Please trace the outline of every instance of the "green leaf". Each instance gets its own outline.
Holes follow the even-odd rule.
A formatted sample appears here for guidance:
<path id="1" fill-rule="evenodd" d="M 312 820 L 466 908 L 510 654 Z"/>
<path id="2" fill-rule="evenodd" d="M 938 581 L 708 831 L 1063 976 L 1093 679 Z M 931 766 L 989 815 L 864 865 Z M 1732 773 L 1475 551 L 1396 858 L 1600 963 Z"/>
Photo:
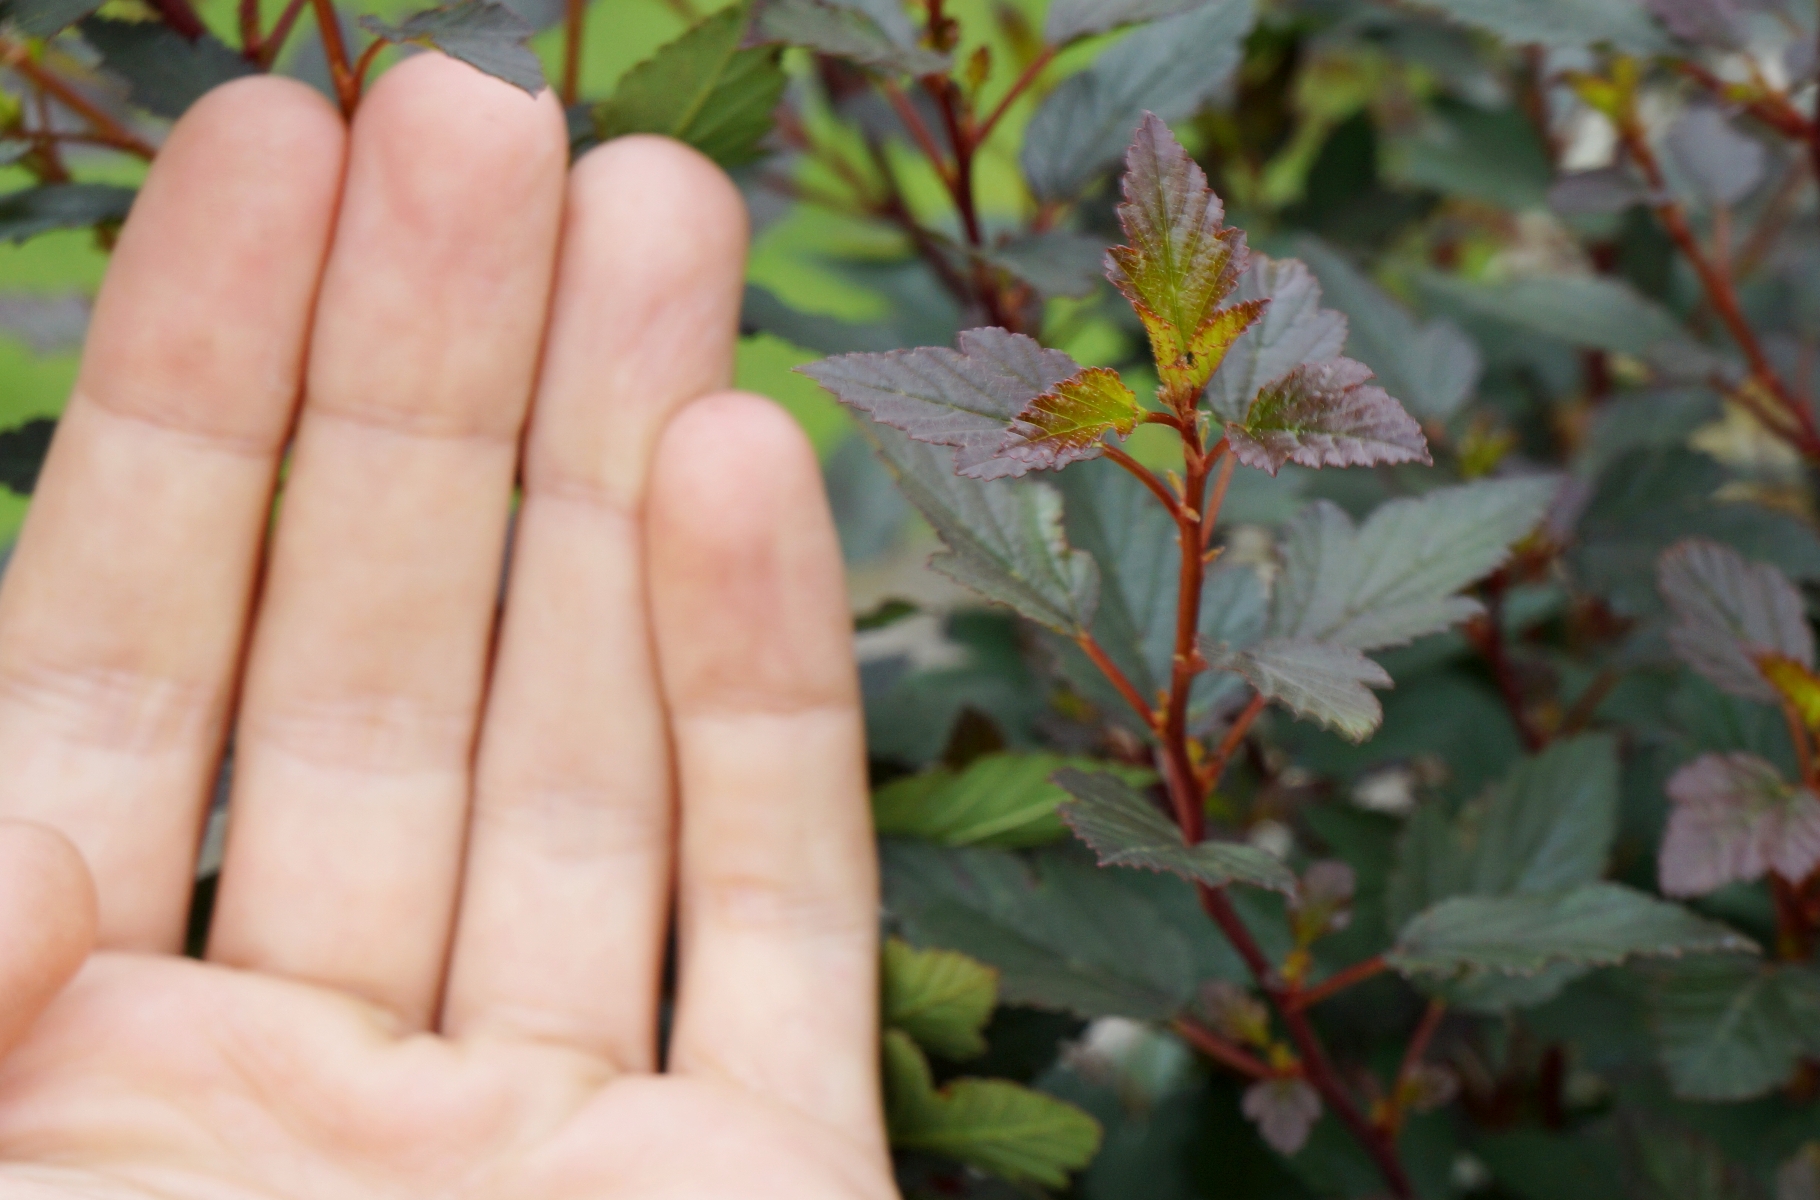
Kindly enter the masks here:
<path id="1" fill-rule="evenodd" d="M 1064 839 L 1068 832 L 1055 810 L 1069 796 L 1049 779 L 1056 770 L 1073 765 L 1099 765 L 1092 760 L 1037 753 L 1005 753 L 982 756 L 959 773 L 940 767 L 890 782 L 873 795 L 874 828 L 882 835 L 913 837 L 950 846 L 982 845 L 1008 849 L 1036 846 Z M 1152 777 L 1150 772 L 1132 768 L 1133 782 L 1145 782 Z"/>
<path id="2" fill-rule="evenodd" d="M 593 116 L 596 134 L 603 141 L 632 133 L 652 133 L 672 137 L 695 148 L 725 168 L 745 164 L 760 156 L 759 144 L 771 128 L 771 115 L 787 84 L 776 47 L 740 48 L 748 17 L 746 4 L 738 4 L 712 15 L 623 75 L 612 95 L 595 106 Z"/>
<path id="3" fill-rule="evenodd" d="M 1754 957 L 1719 955 L 1684 960 L 1651 973 L 1646 993 L 1659 1057 L 1676 1093 L 1692 1100 L 1735 1101 L 1765 1094 L 1788 1081 L 1804 1055 L 1820 1052 L 1820 972 L 1807 965 L 1767 964 Z"/>
<path id="4" fill-rule="evenodd" d="M 889 938 L 884 942 L 881 980 L 882 1020 L 886 1028 L 901 1030 L 929 1051 L 957 1061 L 982 1055 L 988 1048 L 983 1031 L 997 1001 L 998 972 L 956 951 L 918 950 L 899 938 Z"/>
<path id="5" fill-rule="evenodd" d="M 103 67 L 127 81 L 131 103 L 160 116 L 178 118 L 205 93 L 219 85 L 257 72 L 255 67 L 235 51 L 206 32 L 192 42 L 161 22 L 122 21 L 92 16 L 81 23 L 81 37 L 101 55 Z"/>
<path id="6" fill-rule="evenodd" d="M 1439 317 L 1419 325 L 1410 312 L 1337 251 L 1309 235 L 1295 240 L 1295 252 L 1318 277 L 1327 301 L 1347 318 L 1349 330 L 1345 345 L 1348 353 L 1370 367 L 1386 390 L 1417 418 L 1444 421 L 1452 417 L 1474 394 L 1481 372 L 1481 360 L 1475 344 L 1453 323 Z"/>
<path id="7" fill-rule="evenodd" d="M 1059 808 L 1060 816 L 1096 854 L 1101 866 L 1125 866 L 1175 874 L 1190 881 L 1220 887 L 1235 883 L 1247 883 L 1289 894 L 1296 888 L 1294 875 L 1285 865 L 1261 849 L 1241 843 L 1208 840 L 1192 847 L 1184 843 L 1180 830 L 1147 799 L 1114 774 L 1068 769 L 1056 772 L 1053 780 L 1075 799 Z"/>
<path id="8" fill-rule="evenodd" d="M 1028 618 L 1068 636 L 1090 627 L 1098 594 L 1098 572 L 1090 556 L 1069 547 L 1062 529 L 1061 497 L 1049 486 L 1023 481 L 981 481 L 957 477 L 946 470 L 945 453 L 884 428 L 869 425 L 865 429 L 907 499 L 927 518 L 948 550 L 930 560 L 932 566 L 993 601 L 1006 605 Z"/>
<path id="9" fill-rule="evenodd" d="M 1054 1188 L 1066 1187 L 1069 1173 L 1087 1165 L 1098 1150 L 1102 1134 L 1098 1122 L 1072 1104 L 1006 1080 L 958 1079 L 937 1090 L 927 1061 L 914 1042 L 901 1031 L 887 1030 L 883 1040 L 887 1125 L 892 1147 L 937 1154 L 1017 1182 L 1031 1182 Z"/>
<path id="10" fill-rule="evenodd" d="M 1188 1000 L 1196 978 L 1194 952 L 1185 935 L 1171 925 L 1169 913 L 1127 873 L 1106 871 L 1055 850 L 1021 854 L 976 848 L 947 849 L 890 838 L 881 843 L 885 907 L 915 944 L 958 950 L 999 970 L 1001 1002 L 1074 1012 L 1082 1017 L 1119 1016 L 1148 1019 L 1172 1018 Z"/>
<path id="11" fill-rule="evenodd" d="M 893 21 L 878 7 L 835 0 L 766 0 L 758 12 L 757 31 L 765 38 L 807 48 L 890 73 L 920 75 L 939 73 L 951 66 L 951 58 L 918 45 L 900 11 Z"/>
<path id="12" fill-rule="evenodd" d="M 1242 423 L 1228 423 L 1225 428 L 1231 449 L 1241 463 L 1272 475 L 1290 460 L 1306 467 L 1357 466 L 1411 462 L 1433 464 L 1422 429 L 1383 388 L 1367 385 L 1373 374 L 1367 366 L 1347 357 L 1324 362 L 1301 364 L 1281 378 L 1265 386 L 1254 399 Z"/>
<path id="13" fill-rule="evenodd" d="M 50 230 L 82 228 L 124 222 L 136 194 L 134 189 L 107 185 L 75 183 L 42 185 L 0 195 L 0 241 L 21 242 Z"/>
<path id="14" fill-rule="evenodd" d="M 1002 246 L 985 252 L 986 261 L 1005 270 L 1046 296 L 1084 297 L 1090 295 L 1103 279 L 1103 266 L 1107 243 L 1103 238 L 1065 231 L 1048 231 L 1018 237 Z"/>
<path id="15" fill-rule="evenodd" d="M 1200 6 L 1208 0 L 1052 0 L 1045 19 L 1044 36 L 1051 43 L 1061 45 L 1081 37 L 1109 31 L 1120 26 L 1171 17 Z"/>
<path id="16" fill-rule="evenodd" d="M 1687 334 L 1671 314 L 1618 279 L 1610 276 L 1541 276 L 1514 280 L 1500 285 L 1472 282 L 1431 272 L 1419 278 L 1423 289 L 1475 314 L 1560 339 L 1574 345 L 1640 355 L 1664 341 L 1685 340 Z"/>
<path id="17" fill-rule="evenodd" d="M 995 479 L 1027 473 L 1034 463 L 1000 455 L 1007 439 L 1007 427 L 1035 400 L 1083 371 L 1079 364 L 1062 351 L 1044 348 L 1032 338 L 997 328 L 982 328 L 961 332 L 957 349 L 927 347 L 880 353 L 856 353 L 831 358 L 797 368 L 851 407 L 922 442 L 954 447 L 954 471 L 973 479 Z"/>
<path id="18" fill-rule="evenodd" d="M 25 36 L 37 38 L 50 38 L 95 11 L 100 5 L 100 0 L 3 0 L 0 4 L 0 24 L 11 22 Z"/>
<path id="19" fill-rule="evenodd" d="M 1754 952 L 1756 944 L 1722 925 L 1698 917 L 1682 907 L 1614 883 L 1592 883 L 1558 891 L 1500 896 L 1455 896 L 1423 912 L 1405 925 L 1385 960 L 1405 974 L 1464 975 L 1478 970 L 1527 976 L 1557 962 L 1607 966 L 1634 957 L 1729 951 Z"/>
<path id="20" fill-rule="evenodd" d="M 1501 565 L 1513 544 L 1536 527 L 1560 482 L 1552 477 L 1475 482 L 1385 503 L 1359 528 L 1337 506 L 1322 500 L 1301 511 L 1285 528 L 1282 549 L 1283 568 L 1273 594 L 1270 635 L 1279 638 L 1328 642 L 1364 650 L 1399 644 L 1445 628 L 1481 611 L 1478 602 L 1454 593 Z"/>
<path id="21" fill-rule="evenodd" d="M 0 433 L 0 484 L 19 495 L 30 496 L 34 491 L 57 424 L 55 418 L 36 418 Z"/>
<path id="22" fill-rule="evenodd" d="M 1807 788 L 1788 785 L 1772 764 L 1751 753 L 1705 754 L 1677 770 L 1666 785 L 1672 805 L 1659 853 L 1659 879 L 1662 892 L 1674 896 L 1701 896 L 1730 883 L 1756 880 L 1772 870 L 1786 880 L 1805 880 L 1820 862 L 1820 798 Z"/>
<path id="23" fill-rule="evenodd" d="M 1815 660 L 1814 640 L 1801 593 L 1773 564 L 1749 561 L 1732 548 L 1704 539 L 1689 539 L 1672 546 L 1657 563 L 1657 585 L 1675 620 L 1667 636 L 1682 659 L 1720 689 L 1743 698 L 1773 704 L 1781 698 L 1758 664 L 1764 656 L 1784 657 L 1811 669 Z"/>
<path id="24" fill-rule="evenodd" d="M 1249 260 L 1243 231 L 1223 225 L 1223 205 L 1208 185 L 1205 173 L 1187 154 L 1161 119 L 1147 112 L 1127 153 L 1118 217 L 1129 243 L 1109 251 L 1108 277 L 1131 304 L 1147 331 L 1165 392 L 1184 397 L 1197 395 L 1234 341 L 1263 313 L 1264 304 L 1255 300 L 1223 308 L 1222 303 L 1233 291 Z"/>
<path id="25" fill-rule="evenodd" d="M 997 456 L 1049 470 L 1100 456 L 1107 433 L 1130 435 L 1143 413 L 1136 396 L 1113 369 L 1091 366 L 1030 401 L 1011 423 Z"/>
<path id="26" fill-rule="evenodd" d="M 457 0 L 453 3 L 414 13 L 396 26 L 370 16 L 360 17 L 360 27 L 384 41 L 430 46 L 536 96 L 546 87 L 541 62 L 525 43 L 536 30 L 513 10 L 493 0 Z"/>
<path id="27" fill-rule="evenodd" d="M 1295 259 L 1270 259 L 1255 253 L 1233 296 L 1235 303 L 1267 303 L 1262 318 L 1251 325 L 1230 347 L 1207 387 L 1206 397 L 1214 412 L 1224 420 L 1243 422 L 1260 390 L 1304 364 L 1337 360 L 1348 335 L 1345 316 L 1321 306 L 1321 288 L 1307 268 Z"/>
<path id="28" fill-rule="evenodd" d="M 1222 87 L 1239 63 L 1255 17 L 1253 0 L 1214 0 L 1185 13 L 1141 27 L 1098 56 L 1088 68 L 1064 80 L 1043 102 L 1027 126 L 1019 161 L 1032 192 L 1041 201 L 1069 201 L 1104 174 L 1126 150 L 1133 131 L 1148 111 L 1167 121 L 1189 116 Z"/>
<path id="29" fill-rule="evenodd" d="M 1669 51 L 1671 43 L 1651 20 L 1646 9 L 1634 0 L 1425 0 L 1430 5 L 1458 21 L 1493 34 L 1514 45 L 1537 44 L 1550 47 L 1574 48 L 1601 44 L 1623 52 L 1645 55 Z"/>
<path id="30" fill-rule="evenodd" d="M 1594 881 L 1603 874 L 1616 833 L 1619 801 L 1619 771 L 1615 742 L 1607 735 L 1587 735 L 1556 741 L 1541 752 L 1523 759 L 1495 786 L 1487 798 L 1463 814 L 1465 856 L 1468 866 L 1466 889 L 1477 894 L 1520 894 L 1552 891 Z"/>
<path id="31" fill-rule="evenodd" d="M 1299 716 L 1312 719 L 1357 743 L 1367 739 L 1382 721 L 1382 708 L 1369 688 L 1392 686 L 1391 676 L 1381 666 L 1351 647 L 1313 641 L 1270 639 L 1244 649 L 1209 645 L 1202 652 L 1213 668 L 1238 672 L 1264 697 L 1285 706 Z"/>

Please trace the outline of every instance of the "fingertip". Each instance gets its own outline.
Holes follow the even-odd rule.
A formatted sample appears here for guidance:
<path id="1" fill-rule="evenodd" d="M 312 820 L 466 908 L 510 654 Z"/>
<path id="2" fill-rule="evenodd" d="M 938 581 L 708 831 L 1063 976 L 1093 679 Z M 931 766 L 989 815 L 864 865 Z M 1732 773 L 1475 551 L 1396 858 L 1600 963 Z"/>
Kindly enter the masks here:
<path id="1" fill-rule="evenodd" d="M 495 165 L 520 157 L 541 166 L 550 158 L 567 159 L 567 130 L 560 103 L 546 86 L 536 96 L 439 51 L 413 54 L 386 71 L 365 93 L 356 116 L 356 127 L 375 126 L 388 131 L 403 153 L 422 143 L 459 142 L 466 161 Z M 422 157 L 420 151 L 409 156 L 414 161 Z"/>
<path id="2" fill-rule="evenodd" d="M 614 139 L 589 149 L 573 165 L 571 193 L 580 204 L 608 203 L 638 208 L 660 223 L 657 227 L 686 229 L 698 258 L 723 259 L 732 254 L 742 258 L 749 231 L 744 200 L 728 175 L 704 154 L 674 139 L 655 135 L 635 134 Z"/>

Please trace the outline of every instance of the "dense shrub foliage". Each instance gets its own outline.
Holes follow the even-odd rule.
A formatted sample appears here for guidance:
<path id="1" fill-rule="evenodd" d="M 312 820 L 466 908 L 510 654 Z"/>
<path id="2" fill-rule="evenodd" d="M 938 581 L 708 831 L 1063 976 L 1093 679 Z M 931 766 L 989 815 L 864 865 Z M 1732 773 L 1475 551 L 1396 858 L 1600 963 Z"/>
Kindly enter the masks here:
<path id="1" fill-rule="evenodd" d="M 741 351 L 748 381 L 776 383 L 818 436 L 855 585 L 883 863 L 886 1102 L 907 1196 L 1478 1197 L 1820 1198 L 1820 773 L 1820 687 L 1805 588 L 1820 581 L 1811 469 L 1820 459 L 1813 376 L 1820 335 L 1815 12 L 1774 0 L 1272 0 L 774 0 L 701 11 L 674 0 L 680 34 L 595 88 L 586 53 L 638 4 L 462 1 L 429 10 L 340 13 L 326 0 L 217 5 L 171 0 L 0 0 L 0 240 L 109 239 L 167 122 L 218 81 L 278 68 L 315 80 L 349 112 L 391 46 L 433 45 L 531 91 L 554 78 L 577 148 L 631 131 L 678 136 L 736 172 L 760 230 Z M 28 284 L 29 247 L 0 262 L 0 334 L 46 351 L 80 334 L 81 303 Z M 0 434 L 0 484 L 28 494 L 51 424 L 41 416 Z M 780 354 L 859 416 L 854 433 L 805 382 L 775 377 Z"/>

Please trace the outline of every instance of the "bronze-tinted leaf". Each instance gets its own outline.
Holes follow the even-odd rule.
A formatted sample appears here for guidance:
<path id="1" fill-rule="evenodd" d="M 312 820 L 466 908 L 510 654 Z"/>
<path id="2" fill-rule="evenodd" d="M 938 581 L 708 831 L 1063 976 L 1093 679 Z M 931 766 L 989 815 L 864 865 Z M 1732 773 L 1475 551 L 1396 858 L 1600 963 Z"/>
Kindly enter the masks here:
<path id="1" fill-rule="evenodd" d="M 1106 433 L 1130 434 L 1143 414 L 1136 396 L 1113 369 L 1092 366 L 1033 399 L 1011 423 L 1002 440 L 998 455 L 1042 468 L 1058 468 L 1069 463 L 1097 457 L 1102 452 Z"/>
<path id="2" fill-rule="evenodd" d="M 1432 462 L 1422 429 L 1384 389 L 1368 384 L 1374 374 L 1363 364 L 1346 357 L 1325 362 L 1303 364 L 1259 391 L 1243 423 L 1227 424 L 1229 444 L 1240 462 L 1273 475 L 1287 461 L 1311 467 L 1372 465 L 1381 463 Z"/>
<path id="3" fill-rule="evenodd" d="M 1659 882 L 1664 893 L 1676 896 L 1700 896 L 1732 882 L 1755 880 L 1771 870 L 1790 880 L 1801 880 L 1820 863 L 1820 800 L 1809 790 L 1786 783 L 1773 765 L 1751 753 L 1706 754 L 1679 769 L 1668 781 L 1667 792 L 1673 803 L 1659 855 Z"/>
<path id="4" fill-rule="evenodd" d="M 1676 618 L 1667 636 L 1684 661 L 1716 686 L 1732 694 L 1767 703 L 1778 703 L 1779 694 L 1758 665 L 1765 656 L 1784 657 L 1810 669 L 1814 664 L 1814 644 L 1800 592 L 1774 565 L 1751 562 L 1728 546 L 1700 539 L 1686 540 L 1668 549 L 1657 563 L 1658 588 Z"/>

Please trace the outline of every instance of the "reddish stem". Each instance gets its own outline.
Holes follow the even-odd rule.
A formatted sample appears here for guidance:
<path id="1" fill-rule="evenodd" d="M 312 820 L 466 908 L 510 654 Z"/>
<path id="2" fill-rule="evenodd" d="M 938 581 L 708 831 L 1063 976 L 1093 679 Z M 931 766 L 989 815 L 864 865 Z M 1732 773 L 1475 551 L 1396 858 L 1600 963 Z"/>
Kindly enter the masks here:
<path id="1" fill-rule="evenodd" d="M 1203 907 L 1244 960 L 1260 987 L 1280 1015 L 1302 1061 L 1303 1074 L 1373 1160 L 1394 1195 L 1404 1200 L 1414 1197 L 1414 1190 L 1388 1133 L 1370 1124 L 1344 1087 L 1305 1014 L 1289 1005 L 1289 994 L 1277 981 L 1268 961 L 1222 890 L 1197 884 Z"/>
<path id="2" fill-rule="evenodd" d="M 1432 998 L 1429 1003 L 1406 1049 L 1397 1077 L 1399 1084 L 1411 1076 L 1424 1058 L 1428 1047 L 1445 1016 L 1446 1003 L 1438 998 Z"/>
<path id="3" fill-rule="evenodd" d="M 1173 516 L 1179 512 L 1181 505 L 1154 473 L 1118 447 L 1108 444 L 1104 452 L 1107 459 L 1118 464 L 1144 484 Z"/>
<path id="4" fill-rule="evenodd" d="M 368 74 L 379 53 L 384 49 L 387 43 L 382 40 L 375 40 L 364 49 L 352 68 L 355 95 L 357 96 L 363 92 Z"/>
<path id="5" fill-rule="evenodd" d="M 1124 672 L 1110 658 L 1089 632 L 1084 632 L 1076 637 L 1077 643 L 1095 665 L 1108 679 L 1145 724 L 1154 731 L 1157 723 L 1155 714 Z"/>
<path id="6" fill-rule="evenodd" d="M 1240 1046 L 1197 1023 L 1184 1018 L 1179 1018 L 1172 1023 L 1173 1031 L 1200 1052 L 1251 1078 L 1262 1080 L 1283 1076 L 1284 1072 L 1276 1070 Z"/>
<path id="7" fill-rule="evenodd" d="M 1793 429 L 1779 431 L 1807 460 L 1820 462 L 1820 431 L 1808 406 L 1796 397 L 1771 363 L 1742 310 L 1729 273 L 1703 251 L 1680 204 L 1669 198 L 1654 206 L 1656 216 L 1700 278 L 1706 297 L 1745 357 L 1756 381 L 1773 396 Z M 1667 182 L 1640 126 L 1633 118 L 1622 123 L 1619 131 L 1625 146 L 1642 171 L 1653 192 L 1666 197 Z"/>
<path id="8" fill-rule="evenodd" d="M 1382 956 L 1374 956 L 1334 973 L 1315 986 L 1296 991 L 1289 996 L 1288 1002 L 1298 1011 L 1302 1011 L 1338 993 L 1378 975 L 1389 968 Z"/>
<path id="9" fill-rule="evenodd" d="M 262 62 L 262 33 L 259 0 L 240 0 L 238 8 L 238 20 L 242 54 L 246 60 L 256 65 Z"/>
<path id="10" fill-rule="evenodd" d="M 206 32 L 205 26 L 188 0 L 151 0 L 152 5 L 169 27 L 187 40 L 194 41 Z"/>
<path id="11" fill-rule="evenodd" d="M 1056 56 L 1056 47 L 1047 44 L 1031 62 L 985 119 L 980 124 L 974 136 L 975 145 L 983 144 L 1013 104 L 1035 81 Z"/>
<path id="12" fill-rule="evenodd" d="M 586 0 L 565 0 L 564 13 L 564 51 L 560 97 L 565 108 L 574 105 L 579 98 L 581 52 L 586 12 Z"/>
<path id="13" fill-rule="evenodd" d="M 93 126 L 98 136 L 109 145 L 149 161 L 155 157 L 156 150 L 141 139 L 65 81 L 32 59 L 26 46 L 0 36 L 0 63 L 14 70 L 42 93 L 49 96 L 81 116 Z"/>
<path id="14" fill-rule="evenodd" d="M 1557 731 L 1559 737 L 1569 737 L 1581 732 L 1590 724 L 1600 706 L 1621 679 L 1621 674 L 1609 667 L 1600 671 L 1575 701 L 1563 719 Z"/>
<path id="15" fill-rule="evenodd" d="M 1744 100 L 1745 110 L 1758 120 L 1791 138 L 1805 143 L 1811 142 L 1820 129 L 1799 112 L 1784 95 L 1777 93 Z M 1740 102 L 1725 82 L 1700 64 L 1685 60 L 1676 60 L 1674 67 L 1728 105 Z"/>
<path id="16" fill-rule="evenodd" d="M 1203 521 L 1202 548 L 1204 552 L 1211 540 L 1236 464 L 1236 456 L 1225 452 L 1221 457 L 1221 463 Z"/>
<path id="17" fill-rule="evenodd" d="M 880 87 L 905 128 L 950 190 L 954 189 L 954 171 L 939 147 L 932 132 L 909 98 L 897 84 L 890 80 L 880 80 Z"/>
<path id="18" fill-rule="evenodd" d="M 260 47 L 258 63 L 263 69 L 270 69 L 282 49 L 309 0 L 288 0 L 287 4 Z"/>
<path id="19" fill-rule="evenodd" d="M 1482 619 L 1483 635 L 1480 640 L 1480 646 L 1505 706 L 1526 750 L 1534 754 L 1546 744 L 1546 739 L 1528 717 L 1520 682 L 1509 660 L 1503 631 L 1503 602 L 1509 579 L 1501 570 L 1491 576 L 1486 585 L 1486 611 Z"/>
<path id="20" fill-rule="evenodd" d="M 1221 743 L 1200 774 L 1199 782 L 1204 792 L 1211 792 L 1217 785 L 1232 757 L 1241 745 L 1251 726 L 1268 704 L 1264 695 L 1258 694 L 1252 698 L 1234 721 Z"/>
<path id="21" fill-rule="evenodd" d="M 319 25 L 330 75 L 344 118 L 351 119 L 359 100 L 359 86 L 351 66 L 338 15 L 331 0 L 310 0 Z"/>

